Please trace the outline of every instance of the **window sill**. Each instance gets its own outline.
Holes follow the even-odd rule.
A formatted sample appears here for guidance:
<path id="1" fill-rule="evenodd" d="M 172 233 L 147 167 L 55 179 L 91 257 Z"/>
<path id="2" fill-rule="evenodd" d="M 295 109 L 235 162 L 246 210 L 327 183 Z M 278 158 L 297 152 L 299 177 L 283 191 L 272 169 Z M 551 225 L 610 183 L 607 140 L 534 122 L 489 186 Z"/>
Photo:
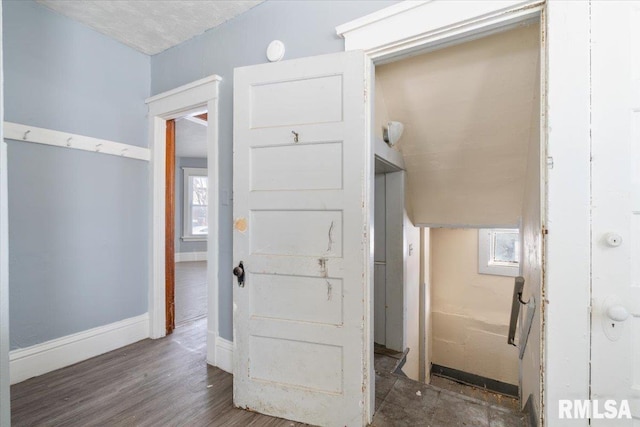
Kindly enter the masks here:
<path id="1" fill-rule="evenodd" d="M 183 236 L 180 238 L 184 241 L 195 242 L 205 242 L 207 241 L 207 237 L 205 236 Z"/>

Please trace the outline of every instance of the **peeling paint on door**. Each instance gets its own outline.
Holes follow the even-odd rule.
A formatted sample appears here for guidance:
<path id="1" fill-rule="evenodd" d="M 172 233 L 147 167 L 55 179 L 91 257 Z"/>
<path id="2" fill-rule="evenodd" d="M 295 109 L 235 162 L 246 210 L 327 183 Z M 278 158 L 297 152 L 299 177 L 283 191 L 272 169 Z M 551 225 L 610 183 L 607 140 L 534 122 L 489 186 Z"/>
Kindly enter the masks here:
<path id="1" fill-rule="evenodd" d="M 234 224 L 234 228 L 238 231 L 242 233 L 246 232 L 247 228 L 248 228 L 247 224 L 247 220 L 244 218 L 239 218 L 235 220 Z"/>

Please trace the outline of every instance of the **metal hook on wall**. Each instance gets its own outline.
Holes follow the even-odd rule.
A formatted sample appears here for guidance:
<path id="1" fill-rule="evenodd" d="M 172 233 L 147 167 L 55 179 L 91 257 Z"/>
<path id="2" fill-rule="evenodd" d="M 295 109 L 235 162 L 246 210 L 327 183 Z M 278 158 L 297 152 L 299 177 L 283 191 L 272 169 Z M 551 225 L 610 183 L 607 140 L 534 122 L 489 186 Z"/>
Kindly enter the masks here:
<path id="1" fill-rule="evenodd" d="M 98 152 L 100 151 L 100 146 L 101 148 L 102 144 L 97 144 L 96 147 L 95 151 Z"/>
<path id="2" fill-rule="evenodd" d="M 23 140 L 27 140 L 27 138 L 28 134 L 32 131 L 28 130 L 24 133 L 23 138 Z"/>
<path id="3" fill-rule="evenodd" d="M 71 146 L 71 142 L 73 138 L 71 137 L 70 136 L 67 140 L 66 146 L 69 147 Z"/>
<path id="4" fill-rule="evenodd" d="M 299 134 L 297 132 L 293 131 L 292 132 L 293 136 L 294 134 L 294 142 L 297 143 L 299 142 Z"/>
<path id="5" fill-rule="evenodd" d="M 525 301 L 523 301 L 522 296 L 523 292 L 521 291 L 517 293 L 518 299 L 520 303 L 520 304 L 527 305 L 529 304 L 529 300 Z"/>

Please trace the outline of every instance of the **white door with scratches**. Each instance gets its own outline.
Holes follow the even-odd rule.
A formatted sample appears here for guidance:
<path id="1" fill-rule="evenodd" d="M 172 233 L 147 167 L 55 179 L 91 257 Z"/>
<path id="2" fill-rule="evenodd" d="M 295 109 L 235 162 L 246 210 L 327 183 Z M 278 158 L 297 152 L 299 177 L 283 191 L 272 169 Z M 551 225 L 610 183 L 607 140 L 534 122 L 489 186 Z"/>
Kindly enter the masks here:
<path id="1" fill-rule="evenodd" d="M 369 325 L 372 260 L 370 228 L 373 160 L 369 139 L 369 119 L 365 97 L 368 69 L 363 52 L 347 52 L 275 63 L 236 68 L 234 76 L 234 267 L 244 263 L 244 284 L 234 283 L 234 405 L 258 412 L 316 425 L 337 426 L 361 426 L 370 421 L 371 395 L 372 388 Z"/>

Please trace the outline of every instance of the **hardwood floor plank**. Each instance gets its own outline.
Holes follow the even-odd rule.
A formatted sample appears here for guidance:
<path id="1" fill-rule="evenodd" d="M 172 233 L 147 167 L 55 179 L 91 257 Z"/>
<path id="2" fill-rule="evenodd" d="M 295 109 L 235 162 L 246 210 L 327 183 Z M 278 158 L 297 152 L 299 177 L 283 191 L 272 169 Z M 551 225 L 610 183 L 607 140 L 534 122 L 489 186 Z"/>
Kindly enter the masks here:
<path id="1" fill-rule="evenodd" d="M 157 340 L 145 340 L 114 351 L 12 386 L 12 426 L 151 426 L 290 426 L 296 423 L 234 408 L 232 400 L 232 375 L 206 364 L 206 319 L 201 319 L 176 329 L 171 336 Z"/>
<path id="2" fill-rule="evenodd" d="M 60 426 L 71 427 L 102 426 L 146 426 L 150 427 L 179 426 L 198 427 L 202 426 L 281 427 L 303 426 L 298 423 L 235 408 L 232 401 L 233 376 L 206 363 L 207 319 L 200 319 L 176 328 L 172 335 L 158 340 L 147 339 L 71 366 L 11 386 L 12 426 Z M 428 421 L 438 425 L 475 425 L 472 419 L 460 418 L 465 409 L 481 408 L 487 415 L 487 421 L 495 419 L 507 426 L 519 426 L 523 416 L 513 408 L 504 408 L 492 402 L 485 402 L 396 376 L 388 370 L 397 361 L 387 356 L 375 355 L 376 381 L 376 405 L 383 409 L 376 414 L 373 425 L 394 425 L 399 420 L 408 425 L 421 425 Z M 449 413 L 444 410 L 453 405 L 459 410 Z M 453 421 L 447 424 L 443 419 L 448 417 Z"/>
<path id="3" fill-rule="evenodd" d="M 206 261 L 192 261 L 175 263 L 175 310 L 176 328 L 184 325 L 188 322 L 205 317 L 207 314 L 207 292 L 206 281 L 207 265 Z"/>

